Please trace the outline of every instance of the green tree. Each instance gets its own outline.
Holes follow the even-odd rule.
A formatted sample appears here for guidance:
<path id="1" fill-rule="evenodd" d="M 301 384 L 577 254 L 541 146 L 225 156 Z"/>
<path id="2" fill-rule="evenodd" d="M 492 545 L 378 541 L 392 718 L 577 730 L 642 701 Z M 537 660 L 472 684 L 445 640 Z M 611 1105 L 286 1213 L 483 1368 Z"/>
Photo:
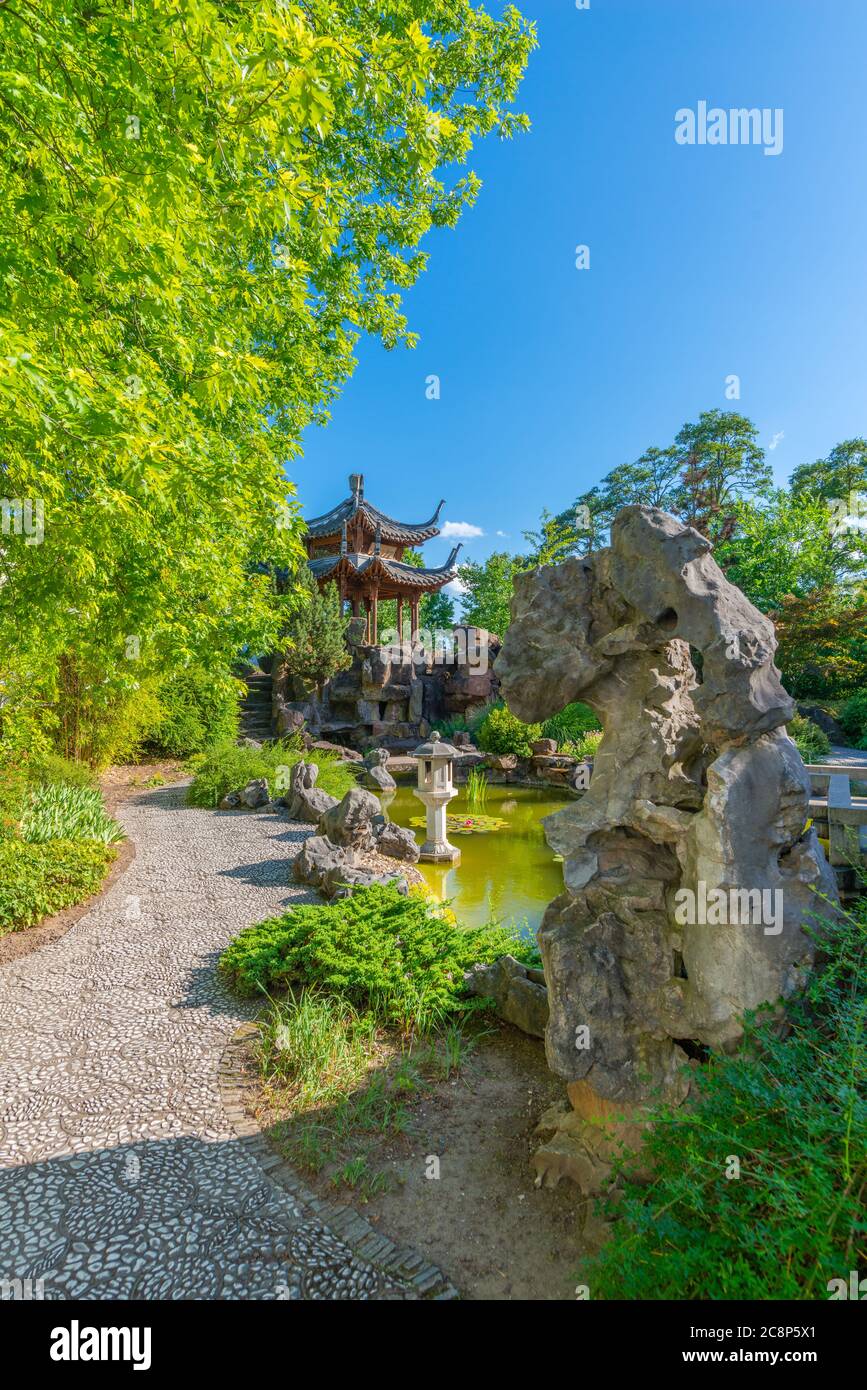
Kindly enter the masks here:
<path id="1" fill-rule="evenodd" d="M 584 529 L 581 525 L 582 516 L 577 507 L 572 515 L 567 512 L 556 516 L 551 515 L 547 509 L 543 509 L 537 531 L 522 531 L 523 538 L 532 546 L 529 553 L 525 558 L 524 568 L 530 568 L 559 563 L 569 556 L 578 553 Z"/>
<path id="2" fill-rule="evenodd" d="M 425 630 L 431 632 L 439 630 L 446 631 L 453 628 L 456 621 L 454 600 L 445 591 L 441 590 L 434 593 L 423 595 L 420 606 L 420 626 Z"/>
<path id="3" fill-rule="evenodd" d="M 829 501 L 835 499 L 848 499 L 851 494 L 861 491 L 867 493 L 867 440 L 859 437 L 844 441 L 834 446 L 827 458 L 797 467 L 789 480 L 792 493 L 798 496 L 809 493 Z"/>
<path id="4" fill-rule="evenodd" d="M 495 552 L 482 563 L 470 561 L 460 567 L 459 576 L 464 588 L 462 599 L 462 620 L 502 636 L 510 624 L 510 608 L 514 576 L 527 568 L 524 558 L 504 552 Z"/>
<path id="5" fill-rule="evenodd" d="M 735 523 L 735 505 L 739 499 L 766 493 L 772 485 L 772 474 L 763 450 L 757 443 L 758 429 L 748 418 L 735 412 L 715 410 L 702 412 L 696 424 L 684 424 L 675 439 L 682 474 L 673 502 L 686 522 L 713 538 L 730 533 Z"/>
<path id="6" fill-rule="evenodd" d="M 337 586 L 333 583 L 326 584 L 322 590 L 306 565 L 300 572 L 299 584 L 302 592 L 298 597 L 296 611 L 287 625 L 284 644 L 285 650 L 284 664 L 289 675 L 295 679 L 301 688 L 320 690 L 323 683 L 351 663 L 351 658 L 345 639 L 351 617 L 342 612 Z"/>
<path id="7" fill-rule="evenodd" d="M 135 700 L 149 677 L 184 669 L 191 661 L 227 669 L 239 648 L 273 646 L 291 601 L 254 562 L 264 557 L 297 570 L 300 526 L 283 465 L 297 456 L 303 428 L 328 419 L 328 407 L 354 367 L 353 347 L 361 332 L 412 346 L 400 299 L 426 265 L 418 243 L 431 228 L 452 227 L 481 186 L 472 171 L 456 179 L 445 171 L 467 159 L 475 139 L 495 129 L 505 137 L 528 123 L 509 109 L 535 36 L 511 6 L 498 21 L 465 0 L 433 0 L 423 10 L 412 0 L 307 0 L 304 5 L 275 0 L 140 0 L 134 5 L 95 6 L 87 0 L 24 0 L 0 9 L 0 138 L 5 154 L 0 180 L 0 425 L 4 438 L 0 490 L 44 514 L 44 536 L 4 534 L 0 554 L 0 678 L 6 741 L 33 727 L 69 727 L 78 753 L 110 705 Z"/>

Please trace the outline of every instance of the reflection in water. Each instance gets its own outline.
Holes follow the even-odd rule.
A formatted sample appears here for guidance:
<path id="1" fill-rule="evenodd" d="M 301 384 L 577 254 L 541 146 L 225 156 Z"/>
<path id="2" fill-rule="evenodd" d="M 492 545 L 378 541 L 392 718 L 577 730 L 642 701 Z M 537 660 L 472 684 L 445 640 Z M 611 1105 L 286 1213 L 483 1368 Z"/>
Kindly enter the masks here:
<path id="1" fill-rule="evenodd" d="M 475 927 L 494 917 L 504 922 L 514 922 L 533 931 L 539 926 L 546 904 L 563 890 L 561 866 L 546 843 L 541 824 L 543 816 L 562 809 L 566 803 L 546 791 L 490 785 L 483 810 L 486 815 L 502 817 L 509 822 L 506 828 L 489 834 L 465 835 L 450 833 L 451 840 L 462 851 L 459 865 L 418 864 L 427 883 L 441 899 L 450 898 L 459 921 Z M 411 819 L 424 814 L 424 809 L 409 787 L 399 787 L 388 805 L 388 816 L 398 825 L 409 826 Z M 471 813 L 464 789 L 449 807 L 449 814 Z M 412 827 L 420 843 L 424 836 L 421 827 Z"/>

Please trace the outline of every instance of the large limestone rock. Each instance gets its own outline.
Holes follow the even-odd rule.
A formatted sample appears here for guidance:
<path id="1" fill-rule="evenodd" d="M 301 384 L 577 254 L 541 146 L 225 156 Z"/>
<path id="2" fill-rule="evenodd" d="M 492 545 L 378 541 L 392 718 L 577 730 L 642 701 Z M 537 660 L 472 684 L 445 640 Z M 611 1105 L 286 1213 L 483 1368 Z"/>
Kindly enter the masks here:
<path id="1" fill-rule="evenodd" d="M 372 793 L 360 787 L 355 787 L 346 793 L 341 801 L 334 804 L 319 820 L 319 831 L 335 844 L 360 851 L 373 848 L 375 831 L 382 824 L 380 803 Z"/>
<path id="2" fill-rule="evenodd" d="M 319 773 L 318 764 L 299 761 L 290 767 L 289 778 L 289 790 L 283 800 L 288 810 L 289 819 L 308 824 L 317 824 L 324 813 L 338 804 L 338 799 L 315 786 Z"/>
<path id="3" fill-rule="evenodd" d="M 378 832 L 376 840 L 376 849 L 379 854 L 411 863 L 417 863 L 420 857 L 420 847 L 412 830 L 398 826 L 392 822 L 386 822 Z"/>
<path id="4" fill-rule="evenodd" d="M 365 772 L 363 778 L 365 785 L 376 790 L 386 791 L 396 789 L 397 783 L 388 770 L 389 754 L 387 748 L 375 748 L 364 759 Z"/>
<path id="5" fill-rule="evenodd" d="M 471 994 L 493 999 L 500 1016 L 529 1035 L 540 1038 L 544 1036 L 549 1013 L 546 988 L 538 972 L 525 966 L 510 955 L 506 955 L 490 964 L 477 964 L 464 974 L 464 985 Z"/>
<path id="6" fill-rule="evenodd" d="M 784 729 L 794 710 L 773 663 L 776 642 L 772 624 L 724 577 L 703 536 L 660 510 L 630 506 L 614 519 L 610 548 L 516 577 L 512 624 L 496 667 L 509 707 L 525 721 L 541 721 L 578 698 L 593 706 L 605 728 L 586 795 L 544 821 L 548 842 L 563 857 L 564 893 L 549 905 L 539 933 L 550 1011 L 545 1041 L 550 1067 L 568 1082 L 584 1082 L 583 1093 L 630 1110 L 656 1092 L 678 1101 L 684 1093 L 682 1040 L 730 1046 L 740 1038 L 742 1013 L 792 993 L 812 961 L 812 946 L 804 929 L 816 907 L 816 890 L 836 902 L 836 886 L 812 828 L 807 829 L 809 782 L 799 755 Z M 690 649 L 702 655 L 698 677 Z"/>

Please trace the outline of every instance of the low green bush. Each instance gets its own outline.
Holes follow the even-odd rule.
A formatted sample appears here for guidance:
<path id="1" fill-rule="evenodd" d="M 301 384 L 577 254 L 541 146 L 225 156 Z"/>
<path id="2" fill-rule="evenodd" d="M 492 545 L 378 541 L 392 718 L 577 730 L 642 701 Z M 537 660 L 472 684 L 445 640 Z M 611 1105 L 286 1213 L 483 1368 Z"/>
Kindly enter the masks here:
<path id="1" fill-rule="evenodd" d="M 8 840 L 0 843 L 0 935 L 23 929 L 60 910 L 83 900 L 98 889 L 116 853 L 110 846 L 96 842 L 77 842 L 54 840 L 37 845 Z"/>
<path id="2" fill-rule="evenodd" d="M 603 736 L 602 730 L 590 730 L 583 734 L 575 741 L 569 741 L 562 744 L 560 751 L 582 761 L 594 759 L 596 755 Z"/>
<path id="3" fill-rule="evenodd" d="M 619 1165 L 622 1190 L 604 1206 L 615 1220 L 610 1240 L 582 1274 L 593 1298 L 628 1300 L 804 1300 L 829 1298 L 828 1282 L 867 1268 L 867 1048 L 863 1045 L 867 1023 L 867 897 L 854 916 L 821 926 L 821 962 L 807 990 L 785 1005 L 789 1031 L 783 1036 L 778 1020 L 749 1018 L 744 1044 L 735 1056 L 715 1055 L 692 1076 L 699 1095 L 695 1103 L 677 1110 L 655 1109 L 641 1157 L 642 1174 L 632 1174 L 628 1163 Z M 731 1175 L 731 1155 L 739 1159 L 739 1176 Z"/>
<path id="4" fill-rule="evenodd" d="M 559 745 L 579 743 L 583 736 L 588 733 L 601 730 L 601 724 L 595 712 L 587 705 L 582 702 L 572 702 L 560 712 L 543 722 L 541 729 L 542 737 L 555 739 Z"/>
<path id="5" fill-rule="evenodd" d="M 831 746 L 829 739 L 822 729 L 811 720 L 801 715 L 795 715 L 788 725 L 788 733 L 795 743 L 805 763 L 821 762 L 830 752 Z"/>
<path id="6" fill-rule="evenodd" d="M 503 705 L 492 708 L 479 726 L 477 733 L 477 742 L 480 749 L 495 754 L 516 754 L 521 757 L 530 757 L 532 742 L 542 736 L 542 726 L 538 724 L 525 724 Z"/>
<path id="7" fill-rule="evenodd" d="M 845 733 L 856 747 L 867 748 L 867 690 L 863 690 L 856 693 L 846 700 L 840 709 L 839 722 Z"/>
<path id="8" fill-rule="evenodd" d="M 426 897 L 401 895 L 395 887 L 374 885 L 332 904 L 298 906 L 279 917 L 268 919 L 241 932 L 220 958 L 220 970 L 238 992 L 249 995 L 296 985 L 318 985 L 360 1007 L 372 1009 L 383 1023 L 401 1027 L 405 1031 L 424 1031 L 450 1013 L 472 1006 L 464 997 L 463 972 L 478 961 L 489 962 L 508 952 L 519 956 L 522 947 L 514 932 L 496 925 L 470 929 L 455 924 L 453 916 Z"/>
<path id="9" fill-rule="evenodd" d="M 95 776 L 92 768 L 87 764 L 74 761 L 54 752 L 41 752 L 33 755 L 29 760 L 28 771 L 29 780 L 33 783 L 62 784 L 74 787 L 93 788 L 96 784 Z"/>
<path id="10" fill-rule="evenodd" d="M 290 767 L 301 759 L 316 763 L 320 769 L 317 786 L 339 799 L 358 782 L 347 764 L 327 753 L 305 750 L 295 740 L 263 744 L 258 750 L 226 741 L 189 758 L 187 765 L 195 776 L 188 793 L 189 804 L 212 808 L 230 791 L 241 789 L 251 781 L 266 778 L 272 796 L 280 795 L 284 789 L 277 785 L 277 768 Z"/>
<path id="11" fill-rule="evenodd" d="M 122 828 L 106 813 L 100 792 L 93 788 L 60 782 L 39 784 L 31 790 L 28 802 L 21 817 L 19 835 L 22 841 L 33 844 L 61 840 L 97 841 L 107 845 L 115 843 L 125 838 Z"/>

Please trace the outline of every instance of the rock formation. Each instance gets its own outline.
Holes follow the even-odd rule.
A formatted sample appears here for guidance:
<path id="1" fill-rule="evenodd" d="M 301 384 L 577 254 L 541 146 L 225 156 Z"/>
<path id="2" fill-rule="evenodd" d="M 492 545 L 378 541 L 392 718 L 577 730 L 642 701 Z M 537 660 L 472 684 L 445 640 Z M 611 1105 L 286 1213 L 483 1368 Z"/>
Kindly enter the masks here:
<path id="1" fill-rule="evenodd" d="M 836 888 L 813 829 L 806 827 L 810 782 L 785 726 L 794 711 L 773 663 L 776 642 L 772 624 L 724 577 L 704 536 L 656 508 L 628 507 L 612 523 L 610 548 L 516 577 L 513 616 L 496 668 L 508 705 L 524 721 L 541 721 L 579 698 L 595 709 L 605 729 L 587 794 L 544 821 L 549 845 L 563 857 L 565 892 L 548 907 L 539 933 L 550 1011 L 545 1043 L 550 1066 L 568 1082 L 571 1103 L 588 1118 L 641 1105 L 653 1094 L 681 1100 L 685 1092 L 682 1041 L 731 1046 L 740 1038 L 742 1012 L 786 996 L 797 987 L 812 959 L 811 942 L 803 930 L 818 905 L 816 891 L 836 902 Z"/>
<path id="2" fill-rule="evenodd" d="M 320 817 L 328 810 L 338 805 L 338 799 L 315 785 L 319 774 L 319 766 L 314 762 L 307 763 L 302 760 L 292 765 L 289 772 L 289 789 L 283 800 L 287 808 L 290 820 L 313 824 L 318 824 Z"/>
<path id="3" fill-rule="evenodd" d="M 304 726 L 312 737 L 329 739 L 364 751 L 378 744 L 396 751 L 412 749 L 441 719 L 471 714 L 498 697 L 498 681 L 491 668 L 500 649 L 500 639 L 480 628 L 459 625 L 450 633 L 429 641 L 430 650 L 405 642 L 382 647 L 362 644 L 358 628 L 347 634 L 352 663 L 325 683 L 319 692 L 302 689 L 290 673 L 291 658 L 276 661 L 273 683 L 273 718 L 279 735 L 298 733 Z"/>

